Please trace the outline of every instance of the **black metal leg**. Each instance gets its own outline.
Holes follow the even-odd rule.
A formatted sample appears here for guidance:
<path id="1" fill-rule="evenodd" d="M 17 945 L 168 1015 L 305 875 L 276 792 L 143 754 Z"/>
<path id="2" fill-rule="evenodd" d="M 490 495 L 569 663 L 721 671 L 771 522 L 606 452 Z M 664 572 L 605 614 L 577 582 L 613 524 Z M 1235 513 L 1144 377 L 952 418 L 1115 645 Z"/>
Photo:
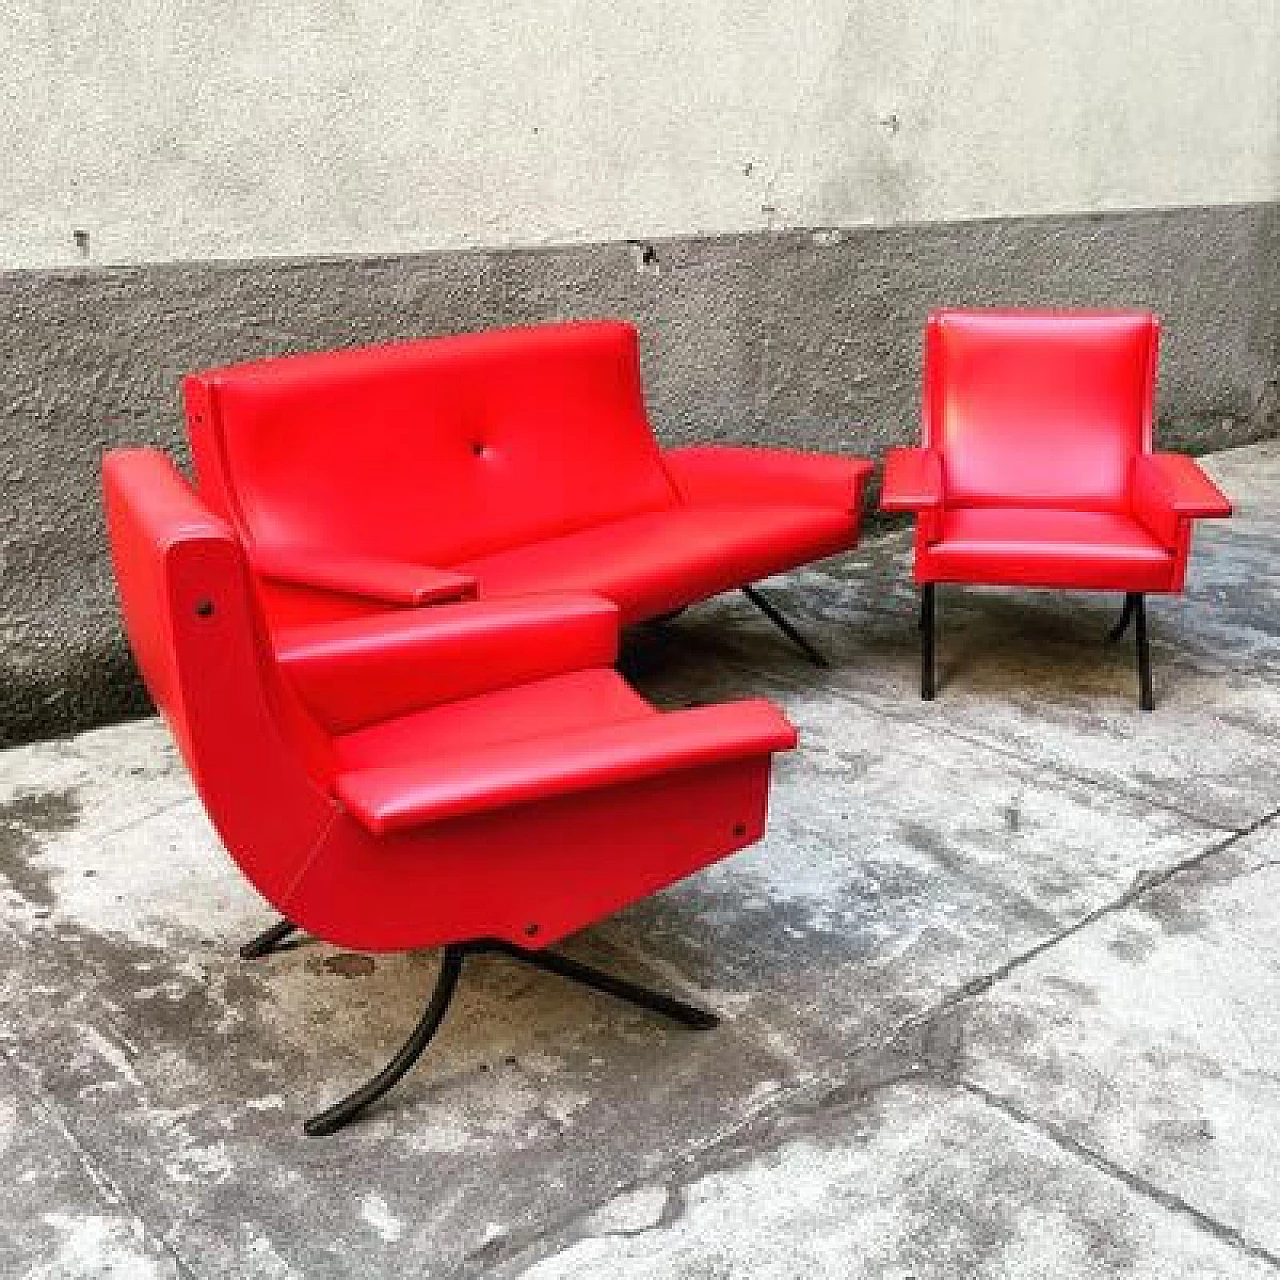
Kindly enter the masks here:
<path id="1" fill-rule="evenodd" d="M 1145 596 L 1137 592 L 1134 596 L 1134 610 L 1140 694 L 1140 708 L 1144 711 L 1152 711 L 1154 706 L 1150 657 L 1146 621 Z"/>
<path id="2" fill-rule="evenodd" d="M 1141 598 L 1141 593 L 1128 592 L 1126 594 L 1121 615 L 1115 626 L 1110 630 L 1107 636 L 1107 644 L 1114 644 L 1121 639 L 1133 620 L 1137 605 Z"/>
<path id="3" fill-rule="evenodd" d="M 242 959 L 251 960 L 262 958 L 274 951 L 284 939 L 295 933 L 299 927 L 287 920 L 281 920 L 239 948 L 239 953 Z"/>
<path id="4" fill-rule="evenodd" d="M 743 586 L 742 590 L 744 595 L 808 657 L 811 662 L 820 667 L 829 667 L 829 663 L 822 653 L 808 640 L 766 599 L 753 586 Z"/>
<path id="5" fill-rule="evenodd" d="M 920 623 L 922 660 L 921 667 L 921 696 L 923 700 L 933 700 L 935 696 L 935 583 L 927 583 L 922 586 Z"/>
<path id="6" fill-rule="evenodd" d="M 616 998 L 658 1013 L 689 1027 L 702 1030 L 714 1028 L 720 1021 L 715 1014 L 669 996 L 596 969 L 552 952 L 527 950 L 505 942 L 493 942 L 488 948 L 549 972 L 608 994 Z"/>
<path id="7" fill-rule="evenodd" d="M 448 1008 L 454 994 L 467 948 L 454 945 L 445 948 L 436 987 L 419 1022 L 406 1042 L 384 1069 L 366 1084 L 324 1111 L 306 1121 L 304 1128 L 308 1136 L 327 1136 L 344 1126 L 372 1103 L 387 1093 L 415 1063 L 435 1034 Z"/>

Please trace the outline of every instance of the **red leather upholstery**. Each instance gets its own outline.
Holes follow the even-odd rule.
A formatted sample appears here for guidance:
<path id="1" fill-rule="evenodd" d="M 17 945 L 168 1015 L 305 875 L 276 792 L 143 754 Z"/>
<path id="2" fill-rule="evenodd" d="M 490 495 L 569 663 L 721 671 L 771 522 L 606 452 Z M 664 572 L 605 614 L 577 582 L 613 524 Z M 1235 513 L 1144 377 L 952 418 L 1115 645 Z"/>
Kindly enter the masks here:
<path id="1" fill-rule="evenodd" d="M 1087 583 L 1091 588 L 1142 591 L 1167 591 L 1173 566 L 1172 555 L 1136 519 L 1119 512 L 1053 510 L 1041 508 L 995 507 L 949 509 L 942 514 L 939 539 L 929 547 L 928 563 L 935 580 L 997 584 L 1072 587 Z"/>
<path id="2" fill-rule="evenodd" d="M 560 596 L 459 604 L 282 632 L 277 659 L 262 624 L 246 556 L 230 526 L 210 513 L 164 456 L 149 450 L 113 451 L 104 461 L 105 500 L 112 552 L 129 638 L 148 687 L 172 728 L 209 814 L 232 856 L 265 897 L 299 927 L 341 945 L 382 951 L 488 938 L 541 947 L 761 837 L 764 827 L 771 753 L 794 746 L 795 732 L 776 709 L 756 701 L 659 714 L 608 668 L 617 642 L 616 609 L 605 600 Z"/>
<path id="3" fill-rule="evenodd" d="M 810 454 L 786 449 L 700 446 L 668 450 L 664 455 L 666 469 L 681 500 L 692 505 L 736 507 L 756 503 L 795 507 L 830 508 L 856 515 L 860 504 L 861 486 L 873 469 L 871 462 L 857 458 Z"/>
<path id="4" fill-rule="evenodd" d="M 506 688 L 565 671 L 611 666 L 618 652 L 618 610 L 609 600 L 593 595 L 542 594 L 504 601 L 448 605 L 431 610 L 296 627 L 280 634 L 276 655 L 292 684 L 328 730 L 338 733 L 426 706 L 456 701 L 483 692 Z"/>
<path id="5" fill-rule="evenodd" d="M 722 448 L 659 450 L 643 409 L 636 332 L 626 324 L 600 322 L 545 326 L 271 360 L 198 374 L 186 380 L 187 415 L 201 496 L 236 528 L 249 548 L 272 629 L 448 599 L 550 590 L 597 591 L 618 603 L 625 622 L 641 620 L 856 544 L 867 462 L 765 449 Z"/>
<path id="6" fill-rule="evenodd" d="M 275 585 L 293 586 L 376 602 L 381 605 L 413 606 L 472 599 L 477 595 L 477 582 L 467 575 L 385 558 L 334 551 L 321 561 L 294 548 L 276 547 L 257 550 L 252 559 L 252 567 L 260 577 Z"/>
<path id="7" fill-rule="evenodd" d="M 1193 517 L 1229 515 L 1230 504 L 1190 458 L 1151 454 L 1158 325 L 1155 317 L 1141 313 L 942 311 L 930 317 L 926 334 L 922 448 L 890 451 L 881 498 L 885 510 L 918 512 L 915 573 L 918 582 L 961 582 L 1146 592 L 1182 590 Z"/>
<path id="8" fill-rule="evenodd" d="M 1000 505 L 1060 507 L 1077 510 L 1113 510 L 1125 507 L 1131 460 L 1150 446 L 1157 331 L 1155 318 L 1145 314 L 945 311 L 930 318 L 926 342 L 924 447 L 936 450 L 943 461 L 948 502 L 960 506 Z"/>
<path id="9" fill-rule="evenodd" d="M 485 595 L 510 595 L 531 590 L 596 591 L 616 603 L 626 624 L 658 615 L 808 561 L 834 554 L 849 546 L 850 512 L 833 507 L 726 506 L 680 507 L 637 516 L 464 563 L 458 569 L 478 580 Z"/>
<path id="10" fill-rule="evenodd" d="M 944 499 L 941 456 L 936 450 L 926 449 L 898 448 L 890 451 L 886 458 L 885 471 L 882 486 L 881 505 L 884 510 L 896 512 L 915 511 L 942 507 Z"/>
<path id="11" fill-rule="evenodd" d="M 552 797 L 617 786 L 667 774 L 677 769 L 753 759 L 794 743 L 780 724 L 778 712 L 767 702 L 744 702 L 725 707 L 705 707 L 667 715 L 652 714 L 557 734 L 554 753 L 547 752 L 545 738 L 505 740 L 454 752 L 446 759 L 392 767 L 383 765 L 339 774 L 336 790 L 349 809 L 376 833 L 411 828 L 427 822 L 488 811 Z"/>

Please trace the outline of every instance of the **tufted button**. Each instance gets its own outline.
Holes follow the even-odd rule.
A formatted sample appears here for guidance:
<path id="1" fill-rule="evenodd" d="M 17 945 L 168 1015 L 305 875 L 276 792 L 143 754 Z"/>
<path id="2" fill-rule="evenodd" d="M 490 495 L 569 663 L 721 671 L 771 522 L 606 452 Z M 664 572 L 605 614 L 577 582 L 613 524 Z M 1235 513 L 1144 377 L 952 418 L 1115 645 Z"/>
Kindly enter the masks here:
<path id="1" fill-rule="evenodd" d="M 488 451 L 487 447 L 483 442 L 477 441 L 472 444 L 472 452 L 475 457 L 484 457 Z"/>

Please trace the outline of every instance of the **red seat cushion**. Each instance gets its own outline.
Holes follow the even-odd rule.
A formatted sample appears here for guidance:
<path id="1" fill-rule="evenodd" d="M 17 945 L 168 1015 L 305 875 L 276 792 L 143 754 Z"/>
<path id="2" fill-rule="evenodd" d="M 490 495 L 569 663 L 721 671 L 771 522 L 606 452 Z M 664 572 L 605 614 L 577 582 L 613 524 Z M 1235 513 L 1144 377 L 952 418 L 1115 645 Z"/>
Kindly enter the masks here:
<path id="1" fill-rule="evenodd" d="M 610 668 L 595 668 L 571 672 L 429 708 L 343 735 L 334 741 L 339 770 L 392 767 L 435 758 L 445 759 L 455 752 L 495 744 L 556 735 L 653 716 L 659 713 Z"/>
<path id="2" fill-rule="evenodd" d="M 922 553 L 917 575 L 922 580 L 1127 591 L 1171 590 L 1176 558 L 1128 513 L 1113 511 L 1074 511 L 1037 508 L 990 507 L 950 509 L 941 514 L 941 537 Z"/>
<path id="3" fill-rule="evenodd" d="M 597 592 L 619 605 L 624 623 L 637 622 L 789 568 L 796 564 L 850 549 L 856 539 L 857 514 L 833 508 L 794 505 L 685 507 L 645 513 L 469 561 L 453 567 L 478 579 L 481 595 L 537 591 L 584 590 Z"/>

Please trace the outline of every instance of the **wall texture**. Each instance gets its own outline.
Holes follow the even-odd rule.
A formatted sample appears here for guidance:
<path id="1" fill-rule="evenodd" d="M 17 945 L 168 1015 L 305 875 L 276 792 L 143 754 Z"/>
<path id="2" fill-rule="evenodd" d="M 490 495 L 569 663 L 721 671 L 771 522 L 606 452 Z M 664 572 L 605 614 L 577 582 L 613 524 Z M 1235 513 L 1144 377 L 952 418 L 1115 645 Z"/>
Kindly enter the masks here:
<path id="1" fill-rule="evenodd" d="M 1280 5 L 1276 1 L 922 0 L 918 3 L 638 0 L 625 6 L 554 0 L 511 5 L 393 0 L 374 6 L 231 0 L 121 0 L 107 11 L 59 0 L 16 0 L 0 22 L 0 152 L 9 159 L 0 193 L 0 743 L 81 726 L 144 706 L 120 637 L 102 538 L 96 476 L 101 449 L 122 442 L 157 442 L 183 455 L 176 385 L 183 371 L 240 358 L 571 316 L 622 315 L 640 325 L 651 413 L 664 439 L 770 441 L 873 454 L 916 433 L 920 330 L 936 304 L 1150 305 L 1166 323 L 1159 408 L 1162 442 L 1192 449 L 1242 442 L 1280 429 Z"/>
<path id="2" fill-rule="evenodd" d="M 310 0 L 136 0 L 8 0 L 0 27 L 0 154 L 7 158 L 0 222 L 0 267 L 340 253 L 378 253 L 731 233 L 770 229 L 1275 199 L 1280 145 L 1280 5 L 1274 0 L 721 0 L 524 0 L 510 5 L 463 0 L 385 0 L 368 5 Z"/>
<path id="3" fill-rule="evenodd" d="M 0 658 L 0 739 L 11 740 L 111 718 L 145 706 L 121 646 L 96 496 L 100 450 L 124 442 L 156 442 L 184 455 L 176 383 L 184 370 L 256 355 L 575 316 L 624 315 L 640 324 L 651 415 L 665 440 L 773 441 L 874 455 L 917 432 L 920 331 L 928 309 L 939 302 L 1147 305 L 1165 321 L 1159 406 L 1161 442 L 1193 449 L 1242 442 L 1280 429 L 1280 272 L 1280 205 L 711 238 L 558 249 L 18 273 L 0 276 Z"/>

